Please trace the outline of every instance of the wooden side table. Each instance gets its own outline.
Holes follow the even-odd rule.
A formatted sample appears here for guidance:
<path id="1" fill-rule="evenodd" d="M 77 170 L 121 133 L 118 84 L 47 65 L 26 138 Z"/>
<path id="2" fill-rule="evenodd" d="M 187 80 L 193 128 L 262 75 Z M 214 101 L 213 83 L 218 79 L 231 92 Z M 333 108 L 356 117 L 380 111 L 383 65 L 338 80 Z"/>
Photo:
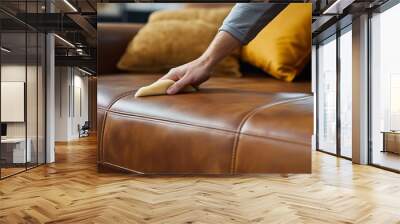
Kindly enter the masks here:
<path id="1" fill-rule="evenodd" d="M 385 131 L 380 133 L 384 134 L 383 135 L 383 148 L 382 152 L 389 152 L 393 153 L 400 154 L 400 131 Z"/>

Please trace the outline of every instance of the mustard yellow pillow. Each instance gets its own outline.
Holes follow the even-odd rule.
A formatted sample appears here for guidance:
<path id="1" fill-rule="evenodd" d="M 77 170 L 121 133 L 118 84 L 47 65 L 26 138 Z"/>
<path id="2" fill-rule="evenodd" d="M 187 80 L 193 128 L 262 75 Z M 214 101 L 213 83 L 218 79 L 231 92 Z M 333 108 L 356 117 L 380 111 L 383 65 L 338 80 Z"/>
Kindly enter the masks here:
<path id="1" fill-rule="evenodd" d="M 309 61 L 311 56 L 311 29 L 312 7 L 311 3 L 291 3 L 272 21 L 247 45 L 243 47 L 241 56 L 242 60 L 262 69 L 266 72 L 275 77 L 289 82 L 293 80 L 302 70 Z"/>
<path id="2" fill-rule="evenodd" d="M 139 72 L 166 72 L 172 68 L 189 62 L 199 57 L 206 49 L 217 32 L 218 28 L 200 20 L 185 21 L 175 20 L 168 20 L 164 21 L 156 21 L 146 24 L 133 39 L 128 46 L 124 54 L 116 66 L 121 70 Z M 239 65 L 238 58 L 233 55 L 226 58 L 218 64 L 213 71 L 214 75 L 223 75 L 240 77 Z"/>
<path id="3" fill-rule="evenodd" d="M 225 18 L 230 12 L 232 7 L 223 7 L 219 8 L 215 8 L 211 9 L 203 8 L 187 8 L 175 10 L 163 10 L 157 11 L 151 14 L 149 18 L 149 22 L 161 21 L 166 20 L 201 20 L 203 21 L 219 27 L 223 22 Z"/>

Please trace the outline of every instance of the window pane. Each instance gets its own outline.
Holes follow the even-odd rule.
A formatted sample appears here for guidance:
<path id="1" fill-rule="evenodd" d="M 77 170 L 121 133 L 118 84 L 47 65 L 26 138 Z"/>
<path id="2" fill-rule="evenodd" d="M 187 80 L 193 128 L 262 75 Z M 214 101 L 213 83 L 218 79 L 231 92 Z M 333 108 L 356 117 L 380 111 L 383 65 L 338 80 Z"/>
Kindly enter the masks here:
<path id="1" fill-rule="evenodd" d="M 352 34 L 351 30 L 341 35 L 340 40 L 340 109 L 341 131 L 341 155 L 347 157 L 352 158 Z"/>
<path id="2" fill-rule="evenodd" d="M 332 153 L 336 153 L 336 42 L 334 37 L 333 40 L 319 46 L 318 51 L 318 123 L 318 149 Z"/>
<path id="3" fill-rule="evenodd" d="M 30 161 L 30 144 L 26 140 L 26 134 L 25 105 L 26 77 L 26 32 L 8 32 L 1 34 L 1 46 L 7 51 L 1 50 L 1 107 L 2 138 L 1 141 L 1 172 L 2 178 L 25 170 L 25 163 Z"/>
<path id="4" fill-rule="evenodd" d="M 38 158 L 37 149 L 37 134 L 38 130 L 37 121 L 37 103 L 38 105 L 37 98 L 37 75 L 38 71 L 37 64 L 38 60 L 37 53 L 37 37 L 38 37 L 36 32 L 28 32 L 27 35 L 27 76 L 26 85 L 27 97 L 26 101 L 27 107 L 26 106 L 27 120 L 27 140 L 29 145 L 28 149 L 30 149 L 29 159 L 27 165 L 28 167 L 32 167 L 37 165 L 37 156 Z"/>

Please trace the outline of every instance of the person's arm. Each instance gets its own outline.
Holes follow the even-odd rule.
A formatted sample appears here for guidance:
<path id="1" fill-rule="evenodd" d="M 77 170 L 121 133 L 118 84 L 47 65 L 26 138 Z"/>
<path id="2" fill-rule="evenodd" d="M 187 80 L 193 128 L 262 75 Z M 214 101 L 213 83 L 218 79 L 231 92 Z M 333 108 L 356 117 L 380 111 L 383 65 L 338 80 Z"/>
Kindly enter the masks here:
<path id="1" fill-rule="evenodd" d="M 215 37 L 212 42 L 204 53 L 200 57 L 195 60 L 175 68 L 173 68 L 164 76 L 160 79 L 170 79 L 176 81 L 167 91 L 168 94 L 174 94 L 178 93 L 181 89 L 188 85 L 191 85 L 196 87 L 209 79 L 212 70 L 215 65 L 219 62 L 226 56 L 241 45 L 239 41 L 230 34 L 224 31 L 220 31 Z"/>
<path id="2" fill-rule="evenodd" d="M 222 25 L 219 30 L 228 32 L 236 38 L 244 45 L 248 43 L 270 22 L 284 9 L 285 9 L 288 4 L 279 3 L 239 3 L 234 6 L 229 14 L 225 19 Z"/>
<path id="3" fill-rule="evenodd" d="M 167 91 L 168 94 L 176 94 L 183 88 L 188 85 L 198 86 L 209 79 L 213 67 L 233 51 L 242 45 L 246 44 L 254 38 L 263 27 L 267 24 L 287 6 L 287 4 L 259 3 L 241 3 L 235 5 L 223 23 L 214 39 L 206 50 L 198 59 L 172 69 L 164 76 L 160 79 L 170 79 L 176 81 Z"/>

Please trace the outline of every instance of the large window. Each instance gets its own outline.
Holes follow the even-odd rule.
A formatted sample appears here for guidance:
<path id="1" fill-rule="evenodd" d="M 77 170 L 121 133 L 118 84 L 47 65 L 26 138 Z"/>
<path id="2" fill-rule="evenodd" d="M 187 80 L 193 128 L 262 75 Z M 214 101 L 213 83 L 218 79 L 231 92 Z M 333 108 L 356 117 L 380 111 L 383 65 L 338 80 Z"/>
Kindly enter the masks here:
<path id="1" fill-rule="evenodd" d="M 400 43 L 400 31 L 397 27 L 400 20 L 400 3 L 381 13 L 374 14 L 371 20 L 371 94 L 370 102 L 371 108 L 370 114 L 371 126 L 370 134 L 372 142 L 372 146 L 370 155 L 370 159 L 373 164 L 393 169 L 400 170 L 400 76 L 400 65 L 399 61 Z"/>
<path id="2" fill-rule="evenodd" d="M 317 56 L 317 105 L 318 135 L 317 144 L 318 150 L 334 154 L 343 157 L 348 158 L 352 158 L 352 26 L 348 25 L 331 37 L 323 41 L 318 45 Z"/>
<path id="3" fill-rule="evenodd" d="M 318 90 L 318 105 L 317 109 L 318 117 L 318 144 L 317 146 L 319 150 L 325 151 L 331 153 L 336 153 L 336 136 L 337 131 L 336 126 L 336 79 L 337 75 L 336 56 L 336 37 L 334 36 L 319 45 L 317 52 L 318 62 L 318 84 L 317 82 Z"/>
<path id="4" fill-rule="evenodd" d="M 45 63 L 45 35 L 26 24 L 12 14 L 0 11 L 0 45 L 1 49 L 0 66 L 0 77 L 1 103 L 0 108 L 1 114 L 0 118 L 1 128 L 0 161 L 0 178 L 4 178 L 37 166 L 45 162 L 45 71 L 44 67 Z M 13 2 L 1 2 L 0 7 L 7 6 L 7 9 L 13 8 L 17 11 L 17 16 L 23 17 L 24 12 L 35 13 L 42 9 L 38 1 L 33 1 L 28 3 L 24 0 L 17 3 Z"/>
<path id="5" fill-rule="evenodd" d="M 352 158 L 352 38 L 351 25 L 345 29 L 340 37 L 340 55 L 339 59 L 340 65 L 340 154 L 345 157 Z"/>

